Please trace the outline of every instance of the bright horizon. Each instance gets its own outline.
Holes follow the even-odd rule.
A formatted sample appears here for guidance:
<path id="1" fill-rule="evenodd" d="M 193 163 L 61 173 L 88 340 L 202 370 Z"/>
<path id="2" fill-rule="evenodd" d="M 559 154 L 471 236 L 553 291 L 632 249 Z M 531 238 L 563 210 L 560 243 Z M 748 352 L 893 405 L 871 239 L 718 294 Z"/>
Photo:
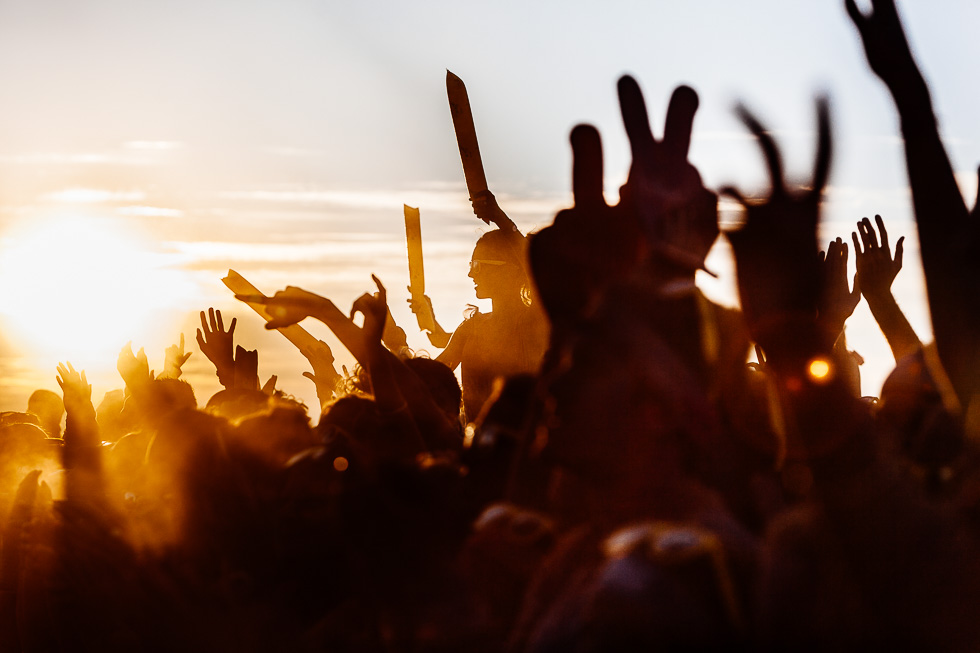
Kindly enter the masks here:
<path id="1" fill-rule="evenodd" d="M 96 404 L 106 390 L 121 387 L 114 356 L 127 341 L 146 349 L 152 369 L 161 370 L 164 349 L 183 333 L 191 358 L 184 368 L 202 406 L 218 387 L 212 368 L 193 341 L 199 312 L 212 306 L 239 320 L 236 343 L 258 351 L 261 381 L 277 373 L 281 390 L 317 405 L 302 356 L 226 290 L 219 279 L 232 267 L 268 294 L 293 284 L 329 297 L 343 310 L 379 276 L 386 285 L 393 314 L 414 348 L 432 351 L 405 304 L 408 277 L 401 204 L 421 209 L 427 286 L 441 324 L 452 329 L 474 298 L 465 265 L 483 226 L 470 211 L 445 94 L 444 73 L 448 67 L 467 83 L 490 187 L 503 207 L 524 231 L 544 227 L 570 200 L 569 130 L 580 121 L 595 124 L 604 136 L 607 200 L 614 202 L 630 161 L 619 116 L 614 83 L 624 71 L 635 75 L 644 90 L 655 133 L 660 133 L 669 92 L 679 83 L 691 84 L 701 95 L 690 156 L 710 189 L 733 183 L 749 193 L 767 188 L 759 150 L 731 111 L 743 99 L 777 136 L 790 178 L 807 179 L 813 159 L 814 96 L 825 91 L 830 97 L 836 150 L 825 204 L 822 240 L 849 238 L 858 218 L 883 214 L 892 243 L 906 235 L 905 265 L 894 291 L 921 339 L 931 337 L 896 116 L 884 87 L 871 74 L 841 3 L 748 2 L 556 3 L 474 5 L 442 2 L 329 5 L 321 3 L 176 2 L 153 6 L 109 0 L 70 5 L 44 0 L 35 3 L 0 2 L 0 255 L 0 410 L 23 410 L 33 388 L 55 389 L 55 364 L 67 360 L 87 370 Z M 980 48 L 964 26 L 980 24 L 980 6 L 963 0 L 938 3 L 899 1 L 899 9 L 930 88 L 950 154 L 969 202 L 973 202 L 980 151 L 977 98 L 969 82 Z M 863 301 L 848 324 L 848 346 L 864 355 L 864 394 L 876 394 L 893 360 Z M 698 279 L 710 297 L 733 305 L 734 281 L 723 238 L 707 263 L 722 280 Z M 332 345 L 339 364 L 353 361 L 321 324 L 303 325 Z"/>

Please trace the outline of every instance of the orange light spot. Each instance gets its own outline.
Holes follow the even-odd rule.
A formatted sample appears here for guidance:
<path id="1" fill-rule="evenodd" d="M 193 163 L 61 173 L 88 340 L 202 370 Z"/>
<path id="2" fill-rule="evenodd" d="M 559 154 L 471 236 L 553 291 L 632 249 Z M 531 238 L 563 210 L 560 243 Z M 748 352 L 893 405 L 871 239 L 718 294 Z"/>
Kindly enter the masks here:
<path id="1" fill-rule="evenodd" d="M 344 457 L 338 457 L 334 459 L 333 464 L 334 469 L 339 472 L 343 472 L 347 470 L 349 466 L 348 460 Z"/>
<path id="2" fill-rule="evenodd" d="M 812 381 L 819 383 L 824 383 L 830 380 L 832 373 L 832 367 L 829 361 L 823 358 L 816 358 L 811 361 L 808 367 L 808 373 Z"/>

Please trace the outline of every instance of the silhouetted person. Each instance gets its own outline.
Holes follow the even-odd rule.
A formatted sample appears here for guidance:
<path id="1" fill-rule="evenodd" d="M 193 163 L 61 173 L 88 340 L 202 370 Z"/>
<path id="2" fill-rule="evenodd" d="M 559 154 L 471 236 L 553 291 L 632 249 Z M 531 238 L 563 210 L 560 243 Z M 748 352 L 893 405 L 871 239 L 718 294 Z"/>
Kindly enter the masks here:
<path id="1" fill-rule="evenodd" d="M 532 302 L 532 289 L 528 272 L 527 241 L 510 218 L 502 211 L 492 193 L 488 191 L 472 199 L 475 214 L 486 222 L 494 224 L 499 228 L 481 235 L 471 258 L 468 276 L 473 280 L 477 299 L 491 299 L 491 313 L 474 312 L 451 333 L 444 331 L 432 315 L 436 330 L 428 335 L 432 344 L 446 348 L 436 359 L 453 369 L 461 368 L 463 395 L 463 411 L 467 422 L 475 420 L 492 391 L 494 380 L 520 374 L 537 372 L 547 345 L 548 323 L 537 301 Z M 424 305 L 408 300 L 414 313 L 432 312 L 431 302 L 426 296 Z"/>
<path id="2" fill-rule="evenodd" d="M 48 390 L 40 389 L 33 392 L 28 400 L 27 412 L 37 416 L 43 430 L 47 433 L 48 437 L 55 438 L 61 437 L 61 422 L 65 412 L 63 401 L 57 394 Z"/>

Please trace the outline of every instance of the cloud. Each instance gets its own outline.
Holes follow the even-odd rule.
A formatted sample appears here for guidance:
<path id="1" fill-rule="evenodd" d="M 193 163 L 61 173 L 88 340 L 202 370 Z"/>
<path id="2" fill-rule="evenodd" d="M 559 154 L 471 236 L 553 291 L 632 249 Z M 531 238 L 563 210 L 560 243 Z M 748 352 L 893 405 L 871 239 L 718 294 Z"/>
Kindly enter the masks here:
<path id="1" fill-rule="evenodd" d="M 326 152 L 318 150 L 313 150 L 290 147 L 267 147 L 264 151 L 278 156 L 300 158 L 312 158 L 326 156 Z"/>
<path id="2" fill-rule="evenodd" d="M 127 149 L 161 151 L 167 151 L 185 148 L 184 143 L 177 141 L 155 140 L 137 140 L 133 141 L 127 141 L 122 146 Z"/>
<path id="3" fill-rule="evenodd" d="M 143 217 L 151 217 L 174 218 L 183 216 L 183 211 L 176 209 L 151 206 L 125 206 L 117 209 L 117 213 L 128 216 Z"/>
<path id="4" fill-rule="evenodd" d="M 413 189 L 352 190 L 280 188 L 219 192 L 219 198 L 246 202 L 304 206 L 316 205 L 338 209 L 361 210 L 391 210 L 400 212 L 404 204 L 419 208 L 424 212 L 441 212 L 468 215 L 473 213 L 464 184 L 431 181 L 418 183 Z M 552 215 L 569 204 L 569 198 L 565 195 L 526 194 L 519 192 L 500 192 L 495 195 L 499 203 L 511 217 L 524 214 L 529 216 Z"/>
<path id="5" fill-rule="evenodd" d="M 50 152 L 34 152 L 32 153 L 8 154 L 0 154 L 0 163 L 19 165 L 101 165 L 112 164 L 135 165 L 147 165 L 149 162 L 109 153 L 72 153 Z"/>
<path id="6" fill-rule="evenodd" d="M 45 201 L 60 203 L 85 204 L 140 201 L 145 199 L 145 193 L 137 190 L 123 191 L 112 191 L 107 189 L 85 188 L 69 188 L 43 195 L 41 199 Z"/>

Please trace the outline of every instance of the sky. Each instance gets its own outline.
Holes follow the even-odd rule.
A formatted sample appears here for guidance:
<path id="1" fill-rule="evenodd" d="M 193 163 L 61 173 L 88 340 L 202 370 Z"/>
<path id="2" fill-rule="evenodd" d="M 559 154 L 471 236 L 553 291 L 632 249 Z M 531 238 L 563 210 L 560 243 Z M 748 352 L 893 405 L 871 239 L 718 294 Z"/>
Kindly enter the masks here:
<path id="1" fill-rule="evenodd" d="M 543 227 L 571 201 L 568 133 L 576 123 L 594 123 L 604 136 L 607 199 L 613 203 L 630 165 L 614 85 L 621 74 L 632 73 L 643 87 L 655 133 L 659 133 L 670 92 L 684 82 L 701 95 L 690 156 L 710 189 L 733 183 L 747 193 L 765 191 L 766 178 L 759 150 L 731 111 L 739 100 L 758 113 L 780 142 L 790 177 L 805 183 L 813 165 L 816 94 L 830 96 L 836 149 L 820 236 L 847 238 L 860 217 L 883 214 L 893 242 L 906 235 L 906 264 L 893 289 L 922 339 L 930 333 L 897 119 L 885 88 L 871 73 L 841 2 L 812 0 L 537 2 L 375 2 L 175 0 L 159 3 L 113 0 L 0 2 L 0 410 L 21 410 L 35 387 L 56 390 L 55 365 L 66 359 L 87 370 L 95 399 L 121 383 L 113 364 L 121 346 L 144 347 L 155 370 L 162 366 L 165 347 L 184 334 L 191 357 L 184 369 L 202 404 L 218 389 L 210 365 L 193 342 L 199 311 L 212 305 L 238 320 L 237 343 L 260 350 L 260 377 L 279 375 L 279 388 L 315 406 L 314 385 L 302 377 L 306 362 L 279 334 L 265 332 L 260 319 L 232 298 L 219 279 L 232 267 L 268 294 L 293 284 L 329 297 L 345 310 L 379 276 L 388 288 L 393 314 L 415 348 L 437 353 L 416 329 L 406 303 L 407 268 L 402 203 L 421 208 L 428 290 L 440 322 L 450 329 L 476 300 L 466 272 L 470 252 L 485 226 L 470 212 L 445 92 L 445 70 L 450 69 L 467 83 L 489 184 L 504 208 L 525 231 Z M 980 25 L 980 4 L 968 0 L 898 1 L 909 38 L 930 89 L 953 164 L 972 203 L 980 140 L 972 67 L 980 58 L 980 44 L 964 26 Z M 863 302 L 848 325 L 848 344 L 864 356 L 864 394 L 876 394 L 893 361 Z M 724 304 L 736 303 L 732 262 L 721 238 L 707 263 L 721 279 L 698 279 L 707 294 Z M 333 346 L 339 364 L 353 361 L 321 324 L 303 324 Z M 723 204 L 723 223 L 736 216 Z"/>

